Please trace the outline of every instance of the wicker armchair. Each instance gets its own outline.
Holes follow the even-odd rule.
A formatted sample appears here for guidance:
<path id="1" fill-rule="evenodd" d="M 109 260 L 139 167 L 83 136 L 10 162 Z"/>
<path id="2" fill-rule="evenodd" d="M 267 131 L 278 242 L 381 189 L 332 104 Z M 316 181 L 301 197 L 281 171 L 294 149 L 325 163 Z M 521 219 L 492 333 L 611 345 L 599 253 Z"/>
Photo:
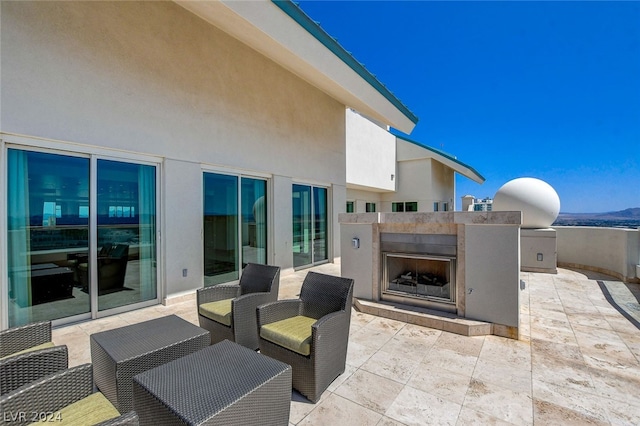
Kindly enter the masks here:
<path id="1" fill-rule="evenodd" d="M 55 346 L 51 340 L 51 323 L 47 321 L 35 323 L 0 331 L 0 396 L 29 383 L 68 367 L 68 351 L 66 346 Z"/>
<path id="2" fill-rule="evenodd" d="M 113 425 L 138 425 L 138 417 L 133 411 L 121 416 L 105 397 L 98 392 L 93 393 L 93 377 L 91 364 L 85 364 L 52 374 L 15 390 L 0 397 L 0 417 L 11 421 L 12 425 L 19 425 L 28 424 L 34 421 L 34 415 L 39 416 L 35 420 L 45 420 L 53 422 L 59 420 L 76 424 L 98 424 L 102 426 Z"/>
<path id="3" fill-rule="evenodd" d="M 33 347 L 47 343 L 52 341 L 51 325 L 51 321 L 43 321 L 0 331 L 0 357 L 6 357 L 15 353 L 23 351 Z"/>
<path id="4" fill-rule="evenodd" d="M 299 299 L 283 300 L 263 305 L 258 308 L 259 347 L 261 353 L 291 365 L 293 370 L 292 386 L 311 401 L 316 403 L 328 386 L 345 370 L 353 291 L 353 280 L 309 271 L 303 282 Z"/>
<path id="5" fill-rule="evenodd" d="M 270 302 L 276 301 L 278 296 L 280 267 L 249 263 L 243 270 L 239 285 L 229 285 L 225 284 L 199 289 L 197 293 L 197 301 L 200 327 L 209 331 L 211 336 L 211 345 L 227 339 L 254 350 L 258 349 L 258 338 L 256 312 L 258 306 Z"/>

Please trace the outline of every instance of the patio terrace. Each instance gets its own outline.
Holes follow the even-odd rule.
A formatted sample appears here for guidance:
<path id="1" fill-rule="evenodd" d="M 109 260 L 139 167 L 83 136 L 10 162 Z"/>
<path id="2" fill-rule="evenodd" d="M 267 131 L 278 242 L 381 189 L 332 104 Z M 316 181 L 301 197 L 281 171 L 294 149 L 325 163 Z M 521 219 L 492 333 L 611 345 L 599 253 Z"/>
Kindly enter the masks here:
<path id="1" fill-rule="evenodd" d="M 294 391 L 292 395 L 290 425 L 417 425 L 446 424 L 453 425 L 604 424 L 625 425 L 640 424 L 640 285 L 623 283 L 605 275 L 577 270 L 559 269 L 559 274 L 520 273 L 526 287 L 521 293 L 521 337 L 519 341 L 493 336 L 468 337 L 361 313 L 353 309 L 346 371 L 329 388 L 317 404 L 309 403 Z M 89 334 L 174 313 L 191 322 L 198 323 L 194 298 L 168 306 L 157 306 L 102 319 L 54 329 L 54 343 L 69 345 L 70 366 L 90 362 Z M 281 277 L 279 298 L 296 298 L 306 270 Z M 312 269 L 319 272 L 340 275 L 340 264 L 327 264 Z"/>

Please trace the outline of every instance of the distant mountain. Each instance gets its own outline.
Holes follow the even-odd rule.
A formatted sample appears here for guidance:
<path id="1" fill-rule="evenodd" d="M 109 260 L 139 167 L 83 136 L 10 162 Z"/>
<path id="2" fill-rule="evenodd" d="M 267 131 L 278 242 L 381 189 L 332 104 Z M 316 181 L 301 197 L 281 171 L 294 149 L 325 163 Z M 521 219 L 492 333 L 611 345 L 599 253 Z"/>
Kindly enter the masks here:
<path id="1" fill-rule="evenodd" d="M 600 214 L 599 217 L 624 218 L 633 218 L 640 219 L 640 208 L 629 208 L 621 211 L 604 213 Z"/>
<path id="2" fill-rule="evenodd" d="M 560 226 L 591 226 L 614 227 L 618 227 L 635 228 L 640 227 L 640 208 L 629 208 L 621 211 L 598 213 L 560 213 L 554 224 Z"/>
<path id="3" fill-rule="evenodd" d="M 612 212 L 596 213 L 567 213 L 561 212 L 558 216 L 569 217 L 578 217 L 583 218 L 604 219 L 602 218 L 621 219 L 629 218 L 636 219 L 640 219 L 640 208 L 629 208 L 624 210 Z"/>

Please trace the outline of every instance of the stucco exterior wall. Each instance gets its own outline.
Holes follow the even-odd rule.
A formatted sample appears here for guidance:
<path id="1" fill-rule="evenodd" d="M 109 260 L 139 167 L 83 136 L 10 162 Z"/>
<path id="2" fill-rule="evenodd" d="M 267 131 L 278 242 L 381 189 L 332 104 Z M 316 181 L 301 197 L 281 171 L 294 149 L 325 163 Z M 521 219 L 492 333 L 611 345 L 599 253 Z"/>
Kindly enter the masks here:
<path id="1" fill-rule="evenodd" d="M 166 156 L 177 160 L 205 162 L 310 179 L 344 181 L 344 106 L 288 72 L 273 62 L 171 2 L 2 2 L 2 131 Z"/>
<path id="2" fill-rule="evenodd" d="M 347 199 L 355 202 L 355 213 L 364 213 L 366 202 L 375 202 L 377 206 L 377 212 L 392 212 L 392 202 L 418 202 L 418 212 L 433 212 L 433 202 L 448 202 L 451 210 L 453 210 L 455 195 L 455 179 L 454 170 L 431 158 L 422 158 L 397 162 L 396 191 L 390 192 L 379 192 L 348 188 Z"/>
<path id="3" fill-rule="evenodd" d="M 454 175 L 454 171 L 450 168 L 430 158 L 424 158 L 408 161 L 403 161 L 398 163 L 398 191 L 392 196 L 384 194 L 383 199 L 391 201 L 418 201 L 418 211 L 425 212 L 433 211 L 433 202 L 447 202 L 453 205 L 455 186 Z"/>
<path id="4" fill-rule="evenodd" d="M 369 120 L 350 110 L 346 110 L 346 138 L 347 142 L 346 155 L 346 179 L 349 184 L 367 187 L 374 189 L 391 191 L 395 190 L 396 158 L 396 138 L 385 129 L 375 124 Z M 394 174 L 394 179 L 390 178 Z"/>
<path id="5" fill-rule="evenodd" d="M 345 106 L 252 49 L 234 39 L 174 3 L 154 2 L 1 2 L 1 29 L 0 132 L 50 140 L 72 152 L 77 145 L 86 150 L 100 149 L 102 153 L 149 154 L 161 159 L 162 237 L 165 296 L 185 292 L 202 286 L 202 169 L 210 166 L 250 175 L 254 173 L 271 178 L 272 201 L 269 262 L 291 268 L 291 183 L 304 182 L 328 187 L 332 205 L 330 223 L 337 239 L 337 213 L 345 208 Z M 334 241 L 332 255 L 339 256 L 339 242 Z M 188 269 L 187 277 L 182 276 L 182 269 Z"/>
<path id="6" fill-rule="evenodd" d="M 278 232 L 272 232 L 274 264 L 280 266 L 283 270 L 292 269 L 293 267 L 292 249 L 293 235 L 291 219 L 292 217 L 292 204 L 290 201 L 278 204 L 274 207 L 273 224 L 273 229 Z M 293 183 L 291 178 L 286 176 L 273 176 L 273 196 L 274 200 L 283 200 L 287 198 L 291 199 L 291 188 Z"/>
<path id="7" fill-rule="evenodd" d="M 451 168 L 435 160 L 431 159 L 431 197 L 433 201 L 440 201 L 449 203 L 450 210 L 453 210 L 455 198 L 455 173 Z"/>
<path id="8" fill-rule="evenodd" d="M 418 211 L 433 211 L 425 209 L 430 199 L 430 187 L 431 165 L 430 161 L 420 160 L 413 160 L 411 161 L 403 161 L 398 163 L 398 189 L 395 194 L 386 196 L 384 200 L 391 201 L 418 201 Z"/>
<path id="9" fill-rule="evenodd" d="M 354 213 L 362 213 L 366 212 L 366 203 L 371 202 L 376 203 L 376 207 L 378 211 L 384 211 L 380 209 L 385 206 L 382 202 L 382 194 L 378 192 L 368 191 L 349 188 L 346 191 L 346 201 L 354 201 Z M 389 206 L 389 212 L 390 210 L 390 204 Z"/>
<path id="10" fill-rule="evenodd" d="M 558 266 L 577 267 L 606 273 L 628 282 L 640 282 L 636 272 L 636 265 L 640 264 L 640 230 L 592 227 L 565 227 L 559 226 L 554 228 L 557 233 L 557 240 Z"/>
<path id="11" fill-rule="evenodd" d="M 202 286 L 204 263 L 203 259 L 202 222 L 202 202 L 203 182 L 199 163 L 167 159 L 163 165 L 165 181 L 163 190 L 164 196 L 164 238 L 168 243 L 163 245 L 165 251 L 163 259 L 170 260 L 162 263 L 166 279 L 166 285 L 163 296 L 187 293 L 191 290 Z M 187 277 L 182 276 L 182 269 L 187 269 Z M 193 189 L 185 192 L 184 187 L 189 187 Z M 194 208 L 185 208 L 185 206 L 194 206 Z"/>

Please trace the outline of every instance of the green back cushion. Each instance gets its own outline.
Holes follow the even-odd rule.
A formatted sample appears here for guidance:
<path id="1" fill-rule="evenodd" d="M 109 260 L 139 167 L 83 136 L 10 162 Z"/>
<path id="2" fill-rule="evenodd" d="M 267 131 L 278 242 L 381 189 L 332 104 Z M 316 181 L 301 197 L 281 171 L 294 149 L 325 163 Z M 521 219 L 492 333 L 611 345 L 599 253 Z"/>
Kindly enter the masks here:
<path id="1" fill-rule="evenodd" d="M 50 418 L 41 422 L 49 422 L 54 421 L 58 425 L 77 425 L 82 426 L 96 424 L 120 416 L 120 414 L 117 410 L 102 393 L 96 392 L 76 402 L 71 404 L 52 414 Z"/>
<path id="2" fill-rule="evenodd" d="M 48 342 L 17 352 L 13 353 L 7 356 L 0 358 L 0 360 L 3 359 L 17 355 L 22 354 L 33 351 L 54 347 L 54 343 L 52 342 Z"/>
<path id="3" fill-rule="evenodd" d="M 231 326 L 231 315 L 232 299 L 225 299 L 223 300 L 205 303 L 200 305 L 198 310 L 200 315 L 204 316 L 214 321 L 218 322 L 227 326 Z"/>
<path id="4" fill-rule="evenodd" d="M 264 339 L 305 356 L 309 355 L 311 350 L 312 326 L 317 320 L 306 316 L 296 316 L 262 326 L 260 330 L 260 336 Z"/>

